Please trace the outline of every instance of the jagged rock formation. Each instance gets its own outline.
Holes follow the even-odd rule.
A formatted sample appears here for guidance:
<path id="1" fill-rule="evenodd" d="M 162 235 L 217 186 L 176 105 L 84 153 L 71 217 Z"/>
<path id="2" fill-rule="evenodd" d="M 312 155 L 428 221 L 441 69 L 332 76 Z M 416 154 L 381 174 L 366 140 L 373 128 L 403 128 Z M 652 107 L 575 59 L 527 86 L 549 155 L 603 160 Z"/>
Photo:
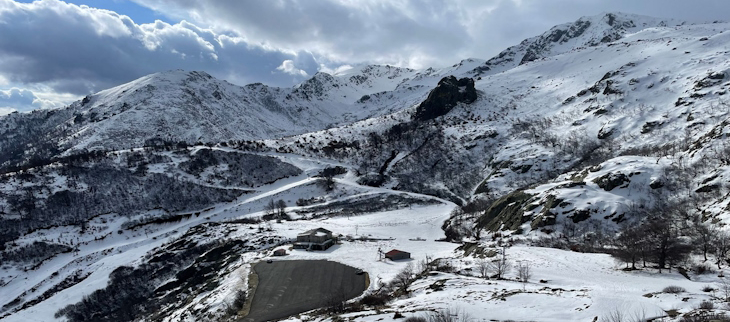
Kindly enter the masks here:
<path id="1" fill-rule="evenodd" d="M 427 98 L 418 107 L 413 119 L 420 121 L 427 121 L 446 114 L 455 106 L 459 103 L 464 103 L 469 104 L 473 102 L 477 99 L 477 94 L 474 85 L 474 80 L 470 78 L 464 78 L 458 79 L 453 76 L 449 76 L 442 79 L 434 89 L 429 94 Z"/>

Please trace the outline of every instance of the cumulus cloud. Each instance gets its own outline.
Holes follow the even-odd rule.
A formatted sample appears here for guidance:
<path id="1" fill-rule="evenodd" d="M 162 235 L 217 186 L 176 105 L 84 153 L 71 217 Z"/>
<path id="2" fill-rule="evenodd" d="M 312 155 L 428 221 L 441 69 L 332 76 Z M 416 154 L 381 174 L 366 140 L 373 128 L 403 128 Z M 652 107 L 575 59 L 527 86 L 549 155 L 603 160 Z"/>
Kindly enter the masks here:
<path id="1" fill-rule="evenodd" d="M 44 85 L 59 93 L 83 95 L 121 84 L 151 73 L 170 69 L 204 70 L 217 77 L 243 84 L 251 82 L 262 82 L 274 85 L 289 86 L 301 80 L 305 74 L 298 73 L 296 77 L 282 73 L 272 73 L 283 60 L 292 60 L 302 70 L 316 71 L 318 65 L 310 53 L 294 51 L 282 51 L 251 44 L 235 33 L 221 33 L 184 21 L 172 25 L 161 21 L 148 24 L 136 24 L 131 18 L 108 11 L 70 4 L 56 0 L 47 0 L 30 3 L 19 3 L 8 0 L 0 0 L 0 79 L 12 85 Z"/>
<path id="2" fill-rule="evenodd" d="M 40 98 L 34 94 L 31 90 L 15 88 L 12 88 L 8 90 L 0 90 L 0 115 L 9 113 L 15 111 L 26 111 L 41 108 L 52 108 L 61 106 L 57 103 L 50 100 Z"/>
<path id="3" fill-rule="evenodd" d="M 341 63 L 385 63 L 418 68 L 449 65 L 470 57 L 488 59 L 507 47 L 518 43 L 525 38 L 537 35 L 557 24 L 573 21 L 584 15 L 595 15 L 608 11 L 622 11 L 640 14 L 695 20 L 723 19 L 730 8 L 730 2 L 718 0 L 645 0 L 641 1 L 629 0 L 410 0 L 397 1 L 385 0 L 323 0 L 319 1 L 299 0 L 258 1 L 218 0 L 133 0 L 155 10 L 217 28 L 233 30 L 251 43 L 287 51 L 309 50 L 317 56 Z"/>
<path id="4" fill-rule="evenodd" d="M 306 71 L 299 69 L 294 66 L 294 61 L 292 60 L 284 60 L 280 66 L 276 68 L 278 70 L 291 75 L 297 75 L 306 77 L 308 75 Z"/>
<path id="5" fill-rule="evenodd" d="M 325 73 L 331 74 L 332 75 L 336 75 L 352 69 L 353 69 L 353 66 L 346 64 L 332 68 L 329 67 L 321 63 L 319 71 Z"/>

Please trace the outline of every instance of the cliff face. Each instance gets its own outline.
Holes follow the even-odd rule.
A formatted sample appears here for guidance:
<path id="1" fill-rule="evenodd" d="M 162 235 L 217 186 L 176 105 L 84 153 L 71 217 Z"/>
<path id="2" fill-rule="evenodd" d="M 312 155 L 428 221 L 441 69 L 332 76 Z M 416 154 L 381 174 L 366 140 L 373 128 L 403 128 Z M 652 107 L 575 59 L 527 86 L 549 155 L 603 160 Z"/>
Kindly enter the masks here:
<path id="1" fill-rule="evenodd" d="M 413 119 L 420 121 L 427 121 L 446 114 L 455 106 L 461 102 L 468 104 L 474 102 L 477 98 L 477 94 L 474 85 L 474 80 L 470 78 L 464 78 L 458 79 L 453 76 L 449 76 L 442 79 L 435 88 L 431 91 L 426 99 L 418 107 Z"/>

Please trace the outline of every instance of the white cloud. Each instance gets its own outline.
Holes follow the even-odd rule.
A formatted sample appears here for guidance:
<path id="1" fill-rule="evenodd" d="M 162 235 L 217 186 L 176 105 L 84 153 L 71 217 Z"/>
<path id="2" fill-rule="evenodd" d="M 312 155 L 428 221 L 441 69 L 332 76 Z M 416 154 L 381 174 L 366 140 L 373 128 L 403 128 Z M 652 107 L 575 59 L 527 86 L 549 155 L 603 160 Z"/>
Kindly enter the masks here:
<path id="1" fill-rule="evenodd" d="M 6 115 L 14 112 L 18 110 L 16 110 L 11 108 L 8 108 L 0 107 L 0 116 Z"/>
<path id="2" fill-rule="evenodd" d="M 284 60 L 281 65 L 275 69 L 291 75 L 300 76 L 304 76 L 304 77 L 308 76 L 307 72 L 303 70 L 299 69 L 294 66 L 294 61 L 292 60 Z"/>
<path id="3" fill-rule="evenodd" d="M 335 68 L 330 68 L 324 64 L 320 64 L 320 66 L 319 71 L 325 73 L 332 75 L 337 75 L 353 68 L 354 67 L 348 64 L 341 65 Z"/>
<path id="4" fill-rule="evenodd" d="M 526 38 L 543 33 L 555 25 L 576 20 L 581 16 L 598 14 L 608 11 L 621 11 L 663 17 L 700 20 L 726 19 L 726 14 L 730 9 L 730 1 L 710 0 L 610 0 L 405 0 L 401 1 L 383 0 L 318 0 L 245 1 L 233 0 L 133 0 L 157 11 L 179 18 L 192 19 L 201 24 L 234 31 L 250 43 L 289 52 L 310 51 L 319 59 L 325 59 L 343 64 L 372 63 L 385 63 L 416 68 L 451 65 L 462 59 L 472 57 L 487 59 Z"/>
<path id="5" fill-rule="evenodd" d="M 0 0 L 0 83 L 23 88 L 43 87 L 45 92 L 54 92 L 56 97 L 65 93 L 80 96 L 124 83 L 154 72 L 177 69 L 203 70 L 217 77 L 241 84 L 253 82 L 262 82 L 273 85 L 288 86 L 298 82 L 307 70 L 315 71 L 318 66 L 310 54 L 305 52 L 282 51 L 251 44 L 237 34 L 231 32 L 221 33 L 184 21 L 174 24 L 158 21 L 148 24 L 136 24 L 131 18 L 106 10 L 100 10 L 53 0 L 38 1 L 31 3 L 19 3 L 9 0 Z M 272 73 L 283 60 L 294 61 L 299 71 L 296 78 L 287 73 Z"/>
<path id="6" fill-rule="evenodd" d="M 5 112 L 10 111 L 26 111 L 38 108 L 54 108 L 62 106 L 61 104 L 55 101 L 41 98 L 35 95 L 31 90 L 16 88 L 12 88 L 7 90 L 0 90 L 0 106 Z"/>

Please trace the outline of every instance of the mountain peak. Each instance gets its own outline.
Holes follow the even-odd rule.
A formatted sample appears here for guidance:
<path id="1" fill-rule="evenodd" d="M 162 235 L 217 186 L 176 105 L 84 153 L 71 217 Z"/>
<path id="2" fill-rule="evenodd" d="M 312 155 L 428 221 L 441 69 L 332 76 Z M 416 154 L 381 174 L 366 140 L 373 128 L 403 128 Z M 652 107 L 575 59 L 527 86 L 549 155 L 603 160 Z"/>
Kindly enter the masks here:
<path id="1" fill-rule="evenodd" d="M 474 74 L 497 73 L 540 59 L 559 55 L 583 47 L 593 47 L 619 40 L 628 34 L 637 32 L 648 28 L 674 26 L 684 24 L 684 22 L 671 19 L 663 19 L 619 12 L 608 12 L 593 16 L 584 16 L 573 22 L 557 25 L 541 35 L 523 40 L 520 44 L 507 49 L 474 70 Z"/>

